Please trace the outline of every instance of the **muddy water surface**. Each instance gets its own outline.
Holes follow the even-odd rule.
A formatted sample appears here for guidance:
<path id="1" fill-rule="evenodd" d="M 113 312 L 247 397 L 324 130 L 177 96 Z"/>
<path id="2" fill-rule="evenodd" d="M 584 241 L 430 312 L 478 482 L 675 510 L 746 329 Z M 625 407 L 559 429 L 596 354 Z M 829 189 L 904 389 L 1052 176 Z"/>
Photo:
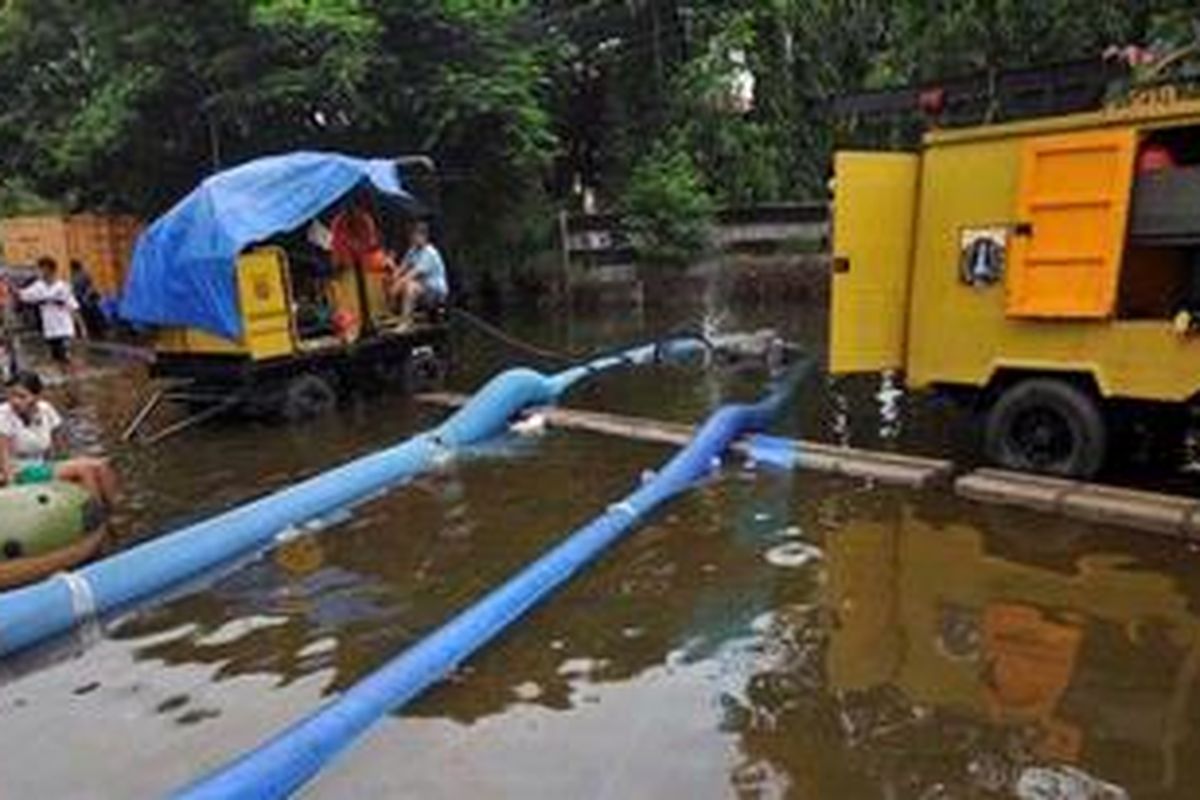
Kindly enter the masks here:
<path id="1" fill-rule="evenodd" d="M 714 481 L 678 501 L 442 686 L 382 724 L 310 789 L 309 797 L 637 797 L 976 798 L 1077 796 L 1029 794 L 1053 783 L 1153 798 L 1193 798 L 1200 781 L 1200 616 L 1200 554 L 1140 535 L 966 504 L 939 493 L 916 495 L 810 474 L 774 475 L 732 464 Z M 669 448 L 554 430 L 540 437 L 503 440 L 365 506 L 330 528 L 75 638 L 0 667 L 0 797 L 157 797 L 222 763 L 361 678 L 633 487 L 642 472 L 668 459 Z M 124 542 L 156 534 L 434 425 L 442 413 L 392 396 L 364 399 L 305 429 L 255 425 L 215 425 L 150 449 L 123 448 L 115 440 L 138 387 L 128 376 L 112 376 L 55 398 L 71 412 L 78 441 L 113 450 L 129 485 L 130 502 L 119 523 Z M 818 380 L 780 427 L 784 432 L 962 456 L 967 423 L 919 399 L 898 410 L 875 383 L 832 389 Z M 694 422 L 723 401 L 755 396 L 763 375 L 661 370 L 604 377 L 569 398 L 571 404 Z M 506 324 L 540 341 L 581 349 L 672 328 L 687 315 L 644 318 L 624 313 Z M 469 390 L 512 357 L 490 344 L 464 335 L 454 385 Z M 821 348 L 820 316 L 799 311 L 784 323 L 794 338 Z M 726 324 L 780 323 L 779 315 L 743 313 Z"/>

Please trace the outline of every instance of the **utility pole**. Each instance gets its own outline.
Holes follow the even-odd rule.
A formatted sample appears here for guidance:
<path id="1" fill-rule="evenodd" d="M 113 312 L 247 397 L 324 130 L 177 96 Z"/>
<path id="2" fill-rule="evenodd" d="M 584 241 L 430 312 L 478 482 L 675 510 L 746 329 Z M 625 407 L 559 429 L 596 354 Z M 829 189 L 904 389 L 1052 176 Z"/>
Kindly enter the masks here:
<path id="1" fill-rule="evenodd" d="M 693 26 L 693 9 L 689 6 L 682 6 L 677 9 L 681 25 L 682 39 L 681 48 L 683 60 L 686 61 L 690 60 L 691 54 L 691 45 Z"/>
<path id="2" fill-rule="evenodd" d="M 214 108 L 216 104 L 214 97 L 208 97 L 199 104 L 199 111 L 203 115 L 207 130 L 210 159 L 213 173 L 219 172 L 221 168 L 221 149 L 219 125 Z"/>
<path id="3" fill-rule="evenodd" d="M 210 152 L 212 163 L 212 168 L 214 173 L 219 172 L 221 167 L 220 139 L 218 126 L 214 117 L 211 112 L 206 114 L 208 127 Z"/>
<path id="4" fill-rule="evenodd" d="M 659 103 L 663 103 L 663 67 L 660 40 L 660 28 L 658 12 L 658 5 L 655 0 L 651 0 L 648 4 L 651 15 L 652 37 L 652 47 L 656 85 L 656 92 Z"/>

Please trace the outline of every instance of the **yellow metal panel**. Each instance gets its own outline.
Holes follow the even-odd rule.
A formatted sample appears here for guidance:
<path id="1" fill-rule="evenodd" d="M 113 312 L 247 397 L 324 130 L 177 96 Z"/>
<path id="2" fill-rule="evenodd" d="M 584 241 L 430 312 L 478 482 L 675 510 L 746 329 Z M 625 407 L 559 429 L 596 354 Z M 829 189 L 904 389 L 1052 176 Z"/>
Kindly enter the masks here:
<path id="1" fill-rule="evenodd" d="M 286 256 L 281 249 L 272 247 L 252 250 L 239 257 L 237 268 L 239 299 L 243 320 L 245 346 L 256 361 L 289 355 L 294 352 L 290 300 L 286 279 Z"/>
<path id="2" fill-rule="evenodd" d="M 835 373 L 866 372 L 898 368 L 903 365 L 908 311 L 908 292 L 917 190 L 919 156 L 903 153 L 875 153 L 845 152 L 835 155 L 836 188 L 834 210 L 834 266 L 830 339 L 830 370 Z"/>
<path id="3" fill-rule="evenodd" d="M 253 250 L 240 256 L 237 263 L 238 298 L 243 320 L 244 333 L 240 341 L 230 340 L 198 329 L 188 328 L 163 328 L 156 335 L 155 349 L 162 353 L 204 355 L 247 355 L 257 361 L 290 355 L 294 352 L 290 298 L 286 277 L 286 256 L 282 250 L 272 247 Z"/>
<path id="4" fill-rule="evenodd" d="M 365 272 L 364 277 L 365 287 L 370 314 L 370 318 L 375 321 L 387 318 L 390 314 L 386 295 L 383 284 L 383 275 Z"/>
<path id="5" fill-rule="evenodd" d="M 230 340 L 196 329 L 174 327 L 161 329 L 156 333 L 155 348 L 157 352 L 175 354 L 232 355 L 245 354 L 245 347 L 238 342 Z"/>
<path id="6" fill-rule="evenodd" d="M 1011 224 L 1016 210 L 1023 142 L 1021 138 L 981 140 L 926 149 L 922 159 L 921 210 L 914 262 L 906 379 L 914 389 L 935 384 L 986 385 L 996 371 L 1005 368 L 1044 371 L 1075 371 L 1094 375 L 1105 396 L 1174 401 L 1186 400 L 1200 389 L 1200 336 L 1180 337 L 1174 333 L 1169 320 L 1060 320 L 1014 319 L 1005 315 L 1005 291 L 1000 284 L 984 288 L 968 286 L 959 279 L 960 241 L 963 229 Z"/>
<path id="7" fill-rule="evenodd" d="M 154 348 L 157 352 L 175 354 L 187 352 L 186 330 L 181 328 L 161 328 L 156 331 L 154 339 Z"/>
<path id="8" fill-rule="evenodd" d="M 1023 146 L 1021 187 L 1018 199 L 1018 220 L 1030 228 L 1013 236 L 1008 283 L 1008 314 L 1015 316 L 1040 317 L 1103 318 L 1115 311 L 1119 267 L 1124 246 L 1137 133 L 1131 129 L 1086 132 L 1026 140 Z"/>

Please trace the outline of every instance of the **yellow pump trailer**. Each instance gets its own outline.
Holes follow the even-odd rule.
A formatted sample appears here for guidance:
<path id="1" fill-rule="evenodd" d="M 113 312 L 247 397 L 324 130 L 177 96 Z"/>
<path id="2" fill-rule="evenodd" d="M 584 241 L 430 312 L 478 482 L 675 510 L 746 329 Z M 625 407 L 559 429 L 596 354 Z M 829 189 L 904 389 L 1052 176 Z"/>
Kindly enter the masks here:
<path id="1" fill-rule="evenodd" d="M 1200 388 L 1200 249 L 1200 103 L 1166 88 L 1094 112 L 926 134 L 918 152 L 839 152 L 835 158 L 834 235 L 830 359 L 833 373 L 902 370 L 909 387 L 943 390 L 969 399 L 985 413 L 984 439 L 987 457 L 1007 467 L 1077 476 L 1093 475 L 1127 435 L 1152 436 L 1161 452 L 1181 450 L 1188 409 Z"/>
<path id="2" fill-rule="evenodd" d="M 151 376 L 166 382 L 153 389 L 125 430 L 125 438 L 154 442 L 232 409 L 296 420 L 318 416 L 331 408 L 344 391 L 401 382 L 409 387 L 438 382 L 446 369 L 448 328 L 444 308 L 425 309 L 416 321 L 395 318 L 384 297 L 383 275 L 368 271 L 360 259 L 352 266 L 334 266 L 331 241 L 323 247 L 310 242 L 310 219 L 291 231 L 274 231 L 237 253 L 232 289 L 242 334 L 229 339 L 199 328 L 168 324 L 155 328 Z M 370 217 L 381 232 L 375 247 L 400 248 L 402 224 L 435 216 L 439 204 L 436 165 L 427 156 L 411 155 L 394 159 L 413 194 L 403 206 L 376 205 L 365 182 L 339 197 L 330 197 L 322 214 L 331 215 L 359 202 L 372 209 Z M 193 414 L 149 436 L 144 430 L 157 409 L 165 403 L 186 405 Z M 343 156 L 308 154 L 321 162 L 313 169 L 316 176 Z M 241 191 L 261 206 L 264 198 L 252 196 L 269 182 L 260 181 Z M 163 282 L 162 275 L 151 273 L 150 281 Z M 315 192 L 322 184 L 314 178 Z"/>
<path id="3" fill-rule="evenodd" d="M 369 321 L 351 342 L 332 334 L 306 336 L 300 325 L 290 277 L 291 266 L 287 252 L 277 246 L 258 246 L 243 253 L 237 259 L 236 282 L 238 305 L 243 321 L 244 336 L 237 340 L 226 339 L 196 328 L 164 327 L 156 331 L 152 377 L 185 380 L 186 388 L 171 394 L 201 408 L 228 405 L 241 398 L 243 407 L 281 413 L 284 417 L 296 420 L 321 414 L 337 400 L 337 387 L 353 384 L 365 376 L 436 380 L 444 364 L 447 328 L 442 320 L 427 320 L 397 331 L 375 308 L 382 305 L 377 278 L 364 276 L 359 270 L 341 270 L 324 290 L 357 318 Z"/>

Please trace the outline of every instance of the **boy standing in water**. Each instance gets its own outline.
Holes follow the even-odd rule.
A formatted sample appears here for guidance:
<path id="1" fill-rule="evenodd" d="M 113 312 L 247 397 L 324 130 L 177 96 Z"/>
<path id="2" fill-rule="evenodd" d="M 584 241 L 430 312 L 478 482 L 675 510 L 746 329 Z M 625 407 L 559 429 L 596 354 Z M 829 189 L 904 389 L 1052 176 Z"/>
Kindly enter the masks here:
<path id="1" fill-rule="evenodd" d="M 18 297 L 23 302 L 38 307 L 43 337 L 52 358 L 65 372 L 74 373 L 74 366 L 70 352 L 70 344 L 77 334 L 77 320 L 80 307 L 68 282 L 60 277 L 57 263 L 52 257 L 44 256 L 36 262 L 41 276 L 28 286 L 18 291 Z"/>

